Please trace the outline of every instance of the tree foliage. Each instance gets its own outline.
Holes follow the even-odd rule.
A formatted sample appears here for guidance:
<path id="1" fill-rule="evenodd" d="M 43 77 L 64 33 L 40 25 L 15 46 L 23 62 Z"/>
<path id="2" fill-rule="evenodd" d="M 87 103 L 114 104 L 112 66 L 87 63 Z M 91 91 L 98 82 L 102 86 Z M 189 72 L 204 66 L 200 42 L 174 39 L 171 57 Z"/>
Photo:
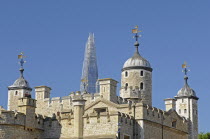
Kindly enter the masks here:
<path id="1" fill-rule="evenodd" d="M 198 139 L 210 139 L 210 132 L 206 132 L 208 133 L 200 133 L 198 137 L 200 138 Z"/>

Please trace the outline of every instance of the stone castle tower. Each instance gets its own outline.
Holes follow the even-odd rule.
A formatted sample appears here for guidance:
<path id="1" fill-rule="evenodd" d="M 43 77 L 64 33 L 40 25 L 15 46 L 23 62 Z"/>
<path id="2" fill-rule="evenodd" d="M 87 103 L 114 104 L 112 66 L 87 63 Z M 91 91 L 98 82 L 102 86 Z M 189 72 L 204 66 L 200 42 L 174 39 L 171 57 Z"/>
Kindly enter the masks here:
<path id="1" fill-rule="evenodd" d="M 120 97 L 128 99 L 138 101 L 142 100 L 142 102 L 151 106 L 152 104 L 152 69 L 149 62 L 141 56 L 138 50 L 139 45 L 138 41 L 138 37 L 139 37 L 136 32 L 136 42 L 134 45 L 136 48 L 134 55 L 125 62 L 121 73 L 121 84 Z"/>
<path id="2" fill-rule="evenodd" d="M 184 69 L 185 74 L 184 78 L 185 82 L 184 86 L 178 91 L 177 96 L 175 96 L 175 99 L 171 98 L 167 99 L 165 99 L 166 111 L 170 111 L 171 109 L 176 110 L 177 113 L 188 120 L 188 139 L 197 139 L 198 137 L 198 106 L 197 102 L 199 98 L 197 97 L 195 92 L 188 84 L 188 78 L 187 73 L 188 71 L 186 63 L 182 65 Z"/>
<path id="3" fill-rule="evenodd" d="M 179 90 L 177 94 L 177 96 L 175 96 L 176 100 L 176 110 L 178 114 L 184 117 L 189 120 L 189 125 L 188 129 L 189 133 L 189 139 L 197 139 L 198 137 L 198 106 L 197 102 L 199 98 L 196 95 L 195 91 L 189 87 L 191 86 L 189 86 L 187 81 L 188 79 L 186 66 L 184 70 L 185 72 L 185 76 L 184 78 L 185 82 L 184 87 Z"/>
<path id="4" fill-rule="evenodd" d="M 29 98 L 31 97 L 31 93 L 32 89 L 29 85 L 28 81 L 26 80 L 25 79 L 23 75 L 24 70 L 23 66 L 24 62 L 23 57 L 24 57 L 22 53 L 21 55 L 19 55 L 21 67 L 20 70 L 20 77 L 12 84 L 14 85 L 9 86 L 8 89 L 8 110 L 18 110 L 18 105 L 17 107 L 18 99 L 24 97 L 29 97 Z"/>
<path id="5" fill-rule="evenodd" d="M 138 40 L 138 27 L 133 32 L 135 32 L 136 42 L 135 44 L 136 50 L 133 56 L 126 61 L 123 67 L 122 72 L 120 96 L 117 96 L 117 81 L 111 78 L 99 79 L 98 84 L 100 88 L 99 92 L 92 93 L 87 90 L 75 92 L 71 92 L 68 96 L 50 98 L 50 94 L 51 88 L 43 85 L 35 87 L 35 99 L 31 98 L 31 94 L 32 88 L 30 88 L 29 83 L 24 79 L 23 72 L 24 57 L 23 54 L 19 55 L 21 67 L 20 70 L 20 77 L 14 83 L 14 84 L 8 87 L 8 111 L 3 109 L 0 106 L 0 135 L 4 134 L 5 139 L 15 138 L 24 139 L 38 139 L 103 139 L 101 138 L 117 139 L 121 138 L 126 139 L 189 139 L 197 139 L 198 135 L 198 111 L 197 104 L 198 98 L 194 90 L 189 87 L 187 80 L 188 81 L 186 64 L 184 64 L 185 77 L 184 78 L 185 82 L 184 87 L 179 90 L 177 96 L 174 98 L 165 99 L 166 111 L 152 106 L 152 69 L 149 62 L 141 56 L 138 50 L 139 45 Z"/>

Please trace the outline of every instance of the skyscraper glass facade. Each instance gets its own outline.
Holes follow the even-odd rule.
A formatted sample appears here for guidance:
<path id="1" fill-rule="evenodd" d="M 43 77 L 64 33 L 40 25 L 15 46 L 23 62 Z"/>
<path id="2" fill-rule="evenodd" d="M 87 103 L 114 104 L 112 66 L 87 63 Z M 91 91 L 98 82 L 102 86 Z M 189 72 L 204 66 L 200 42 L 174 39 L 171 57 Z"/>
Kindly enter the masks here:
<path id="1" fill-rule="evenodd" d="M 86 45 L 84 57 L 82 73 L 80 88 L 80 90 L 81 92 L 96 93 L 97 87 L 98 73 L 97 62 L 96 55 L 96 51 L 94 39 L 94 34 L 92 33 L 90 33 Z"/>

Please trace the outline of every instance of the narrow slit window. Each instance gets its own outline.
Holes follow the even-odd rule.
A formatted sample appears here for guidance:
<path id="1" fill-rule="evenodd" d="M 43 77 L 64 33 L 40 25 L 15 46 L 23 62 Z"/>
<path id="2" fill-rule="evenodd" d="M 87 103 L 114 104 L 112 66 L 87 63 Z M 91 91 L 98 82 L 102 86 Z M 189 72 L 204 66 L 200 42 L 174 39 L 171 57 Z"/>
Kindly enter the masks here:
<path id="1" fill-rule="evenodd" d="M 144 89 L 144 87 L 143 83 L 140 83 L 140 89 Z"/>
<path id="2" fill-rule="evenodd" d="M 128 83 L 125 84 L 125 88 L 127 91 L 128 85 Z"/>
<path id="3" fill-rule="evenodd" d="M 144 76 L 144 72 L 142 70 L 140 73 L 140 76 Z"/>
<path id="4" fill-rule="evenodd" d="M 18 91 L 17 92 L 16 90 L 15 95 L 18 95 Z"/>
<path id="5" fill-rule="evenodd" d="M 126 70 L 125 75 L 126 78 L 128 76 L 128 72 Z"/>

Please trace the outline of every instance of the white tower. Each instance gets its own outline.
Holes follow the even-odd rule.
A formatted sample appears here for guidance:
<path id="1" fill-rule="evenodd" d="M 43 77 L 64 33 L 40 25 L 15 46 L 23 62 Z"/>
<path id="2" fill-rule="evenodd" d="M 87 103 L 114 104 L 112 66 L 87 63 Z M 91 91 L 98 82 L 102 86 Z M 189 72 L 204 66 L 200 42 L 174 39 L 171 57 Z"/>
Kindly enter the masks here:
<path id="1" fill-rule="evenodd" d="M 196 95 L 195 91 L 193 89 L 192 90 L 188 84 L 187 80 L 188 80 L 187 74 L 188 70 L 187 69 L 187 65 L 185 64 L 183 64 L 183 66 L 185 74 L 184 78 L 185 82 L 184 87 L 179 90 L 177 94 L 177 96 L 175 96 L 176 100 L 176 110 L 178 114 L 186 118 L 189 122 L 189 129 L 188 127 L 189 137 L 187 138 L 192 139 L 198 139 L 198 106 L 197 102 L 199 98 Z"/>
<path id="2" fill-rule="evenodd" d="M 139 35 L 138 34 L 138 27 L 135 28 L 137 29 L 133 29 L 132 32 L 135 33 L 136 42 L 134 46 L 136 47 L 136 50 L 133 56 L 134 57 L 129 58 L 124 64 L 121 75 L 121 86 L 120 95 L 123 99 L 124 98 L 132 100 L 138 100 L 138 101 L 142 100 L 143 103 L 150 105 L 152 105 L 152 69 L 149 62 L 140 55 L 138 49 L 139 45 L 138 40 Z"/>
<path id="3" fill-rule="evenodd" d="M 20 71 L 20 77 L 12 84 L 14 85 L 9 86 L 8 89 L 8 104 L 7 109 L 10 110 L 18 110 L 18 99 L 20 98 L 27 97 L 31 97 L 31 93 L 32 89 L 29 85 L 28 81 L 24 79 L 23 72 L 24 72 L 23 65 L 26 62 L 23 59 L 24 57 L 22 52 L 21 55 L 18 56 L 19 59 L 21 59 L 20 62 L 21 66 Z"/>

